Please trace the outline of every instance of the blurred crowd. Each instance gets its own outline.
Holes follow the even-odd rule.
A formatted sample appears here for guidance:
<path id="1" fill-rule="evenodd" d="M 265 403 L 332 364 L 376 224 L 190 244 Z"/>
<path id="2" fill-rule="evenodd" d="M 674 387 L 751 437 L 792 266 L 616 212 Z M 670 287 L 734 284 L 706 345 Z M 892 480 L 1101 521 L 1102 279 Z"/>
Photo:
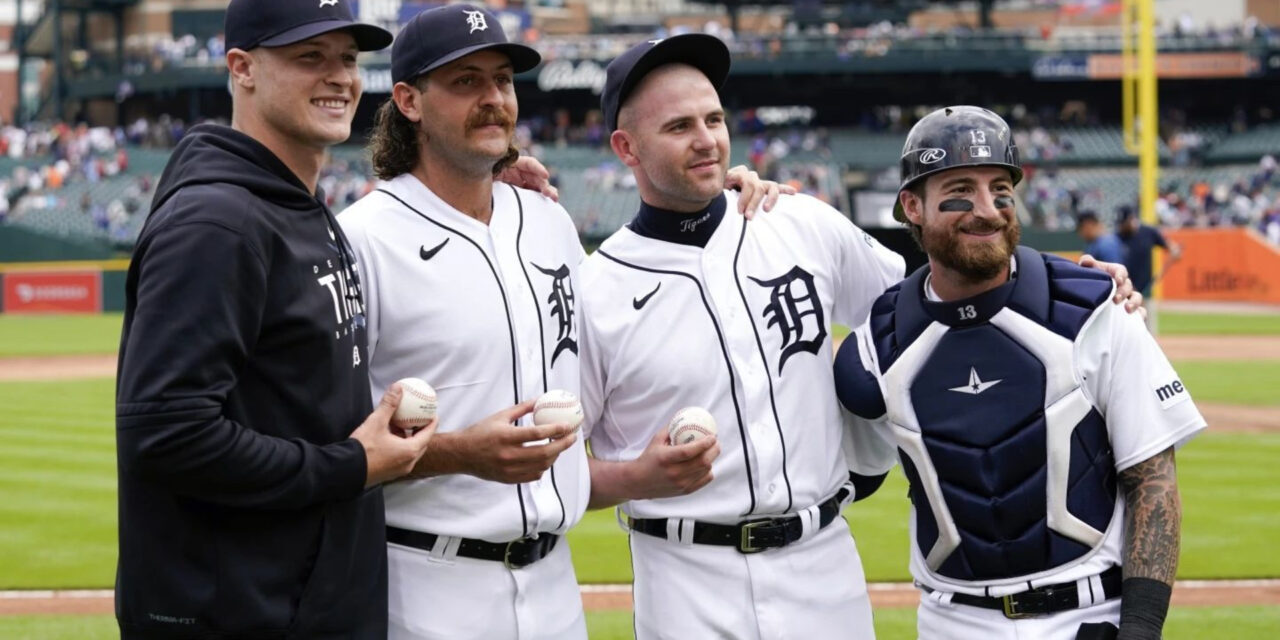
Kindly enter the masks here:
<path id="1" fill-rule="evenodd" d="M 1262 158 L 1254 172 L 1229 184 L 1222 182 L 1212 184 L 1204 180 L 1196 180 L 1187 185 L 1168 185 L 1156 203 L 1156 212 L 1162 224 L 1173 227 L 1234 225 L 1254 227 L 1269 234 L 1268 228 L 1280 219 L 1280 173 L 1275 156 L 1267 155 Z"/>
<path id="2" fill-rule="evenodd" d="M 186 126 L 182 120 L 163 115 L 153 120 L 143 118 L 123 127 L 91 127 L 85 124 L 53 123 L 34 123 L 24 127 L 0 126 L 0 223 L 36 216 L 64 215 L 72 211 L 87 218 L 98 233 L 118 243 L 130 244 L 136 231 L 134 216 L 149 205 L 157 175 L 134 169 L 129 149 L 144 148 L 170 149 L 185 134 Z"/>
<path id="3" fill-rule="evenodd" d="M 1254 170 L 1231 181 L 1212 182 L 1205 179 L 1193 179 L 1183 182 L 1165 181 L 1154 204 L 1159 225 L 1170 228 L 1191 227 L 1238 226 L 1255 228 L 1280 246 L 1280 175 L 1274 155 L 1262 157 Z M 1029 171 L 1022 192 L 1023 202 L 1034 226 L 1051 230 L 1072 229 L 1080 212 L 1097 211 L 1105 222 L 1112 216 L 1113 200 L 1098 188 L 1084 188 L 1075 181 L 1053 169 Z M 1120 206 L 1132 206 L 1127 201 Z"/>
<path id="4" fill-rule="evenodd" d="M 644 33 L 587 33 L 567 35 L 544 35 L 535 27 L 508 30 L 510 39 L 536 47 L 547 61 L 560 59 L 605 61 L 613 58 L 642 38 L 662 38 L 695 31 L 716 35 L 727 42 L 737 59 L 772 59 L 787 55 L 807 55 L 817 51 L 833 51 L 841 58 L 885 56 L 896 47 L 930 47 L 967 38 L 975 46 L 1020 46 L 1024 43 L 1056 43 L 1065 48 L 1118 46 L 1120 36 L 1117 30 L 1077 28 L 1061 32 L 1054 23 L 1026 28 L 978 29 L 968 20 L 946 28 L 924 28 L 886 21 L 853 27 L 830 21 L 798 20 L 791 16 L 777 15 L 757 22 L 750 31 L 734 32 L 722 16 L 712 16 L 699 27 L 680 24 L 670 27 L 659 24 Z M 162 35 L 145 40 L 135 37 L 125 42 L 125 73 L 135 75 L 188 65 L 220 65 L 227 49 L 222 33 L 203 39 L 187 33 L 179 36 Z M 1170 43 L 1194 39 L 1206 46 L 1237 47 L 1253 42 L 1280 44 L 1280 33 L 1250 16 L 1236 24 L 1198 24 L 1189 14 L 1157 23 L 1157 38 Z M 72 70 L 105 72 L 111 56 L 92 56 L 80 51 L 69 60 Z M 1080 11 L 1096 10 L 1086 2 L 1077 4 Z M 1055 0 L 1046 4 L 1059 7 L 1062 3 Z M 387 24 L 394 31 L 398 25 Z"/>
<path id="5" fill-rule="evenodd" d="M 0 127 L 0 222 L 57 211 L 74 211 L 86 217 L 101 234 L 122 244 L 130 241 L 138 226 L 134 215 L 147 209 L 158 174 L 135 168 L 129 151 L 142 148 L 169 149 L 186 133 L 186 124 L 179 119 L 162 116 L 115 128 L 66 124 Z M 1098 210 L 1106 221 L 1117 202 L 1115 193 L 1104 193 L 1103 187 L 1082 185 L 1053 161 L 1073 144 L 1061 129 L 1043 124 L 1092 121 L 1086 110 L 1066 106 L 1029 113 L 1021 107 L 1008 108 L 1028 171 L 1021 194 L 1029 225 L 1050 230 L 1071 230 L 1080 211 Z M 761 175 L 847 210 L 845 174 L 832 160 L 832 137 L 828 130 L 794 122 L 766 123 L 754 109 L 733 113 L 729 122 L 739 154 L 745 154 L 746 165 Z M 1253 172 L 1227 180 L 1189 179 L 1165 181 L 1157 206 L 1161 224 L 1172 227 L 1233 225 L 1257 228 L 1280 244 L 1280 176 L 1274 156 L 1263 157 Z M 636 190 L 632 174 L 612 156 L 598 110 L 576 123 L 564 109 L 545 117 L 534 115 L 517 123 L 517 145 L 526 153 L 546 161 L 563 187 L 608 193 Z M 372 190 L 376 183 L 364 150 L 346 146 L 326 166 L 319 183 L 331 208 L 339 212 Z M 911 120 L 916 108 L 881 107 L 867 112 L 862 119 L 870 131 L 892 131 Z M 1176 158 L 1183 148 L 1195 148 L 1189 128 L 1168 137 L 1175 165 L 1185 164 Z M 587 212 L 573 212 L 586 232 L 601 215 Z M 601 199 L 601 206 L 610 207 L 619 200 Z"/>

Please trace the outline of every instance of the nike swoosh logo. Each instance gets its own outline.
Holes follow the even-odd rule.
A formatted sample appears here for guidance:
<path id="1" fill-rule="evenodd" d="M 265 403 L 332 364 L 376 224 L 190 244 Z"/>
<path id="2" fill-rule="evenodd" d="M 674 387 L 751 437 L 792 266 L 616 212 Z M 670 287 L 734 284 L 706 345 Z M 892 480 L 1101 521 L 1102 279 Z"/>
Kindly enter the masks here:
<path id="1" fill-rule="evenodd" d="M 424 261 L 430 260 L 451 240 L 447 238 L 441 244 L 430 250 L 426 249 L 424 245 L 420 247 L 420 258 Z"/>
<path id="2" fill-rule="evenodd" d="M 661 283 L 659 283 L 654 290 L 641 298 L 633 298 L 633 306 L 635 310 L 640 310 L 657 292 L 661 285 Z"/>

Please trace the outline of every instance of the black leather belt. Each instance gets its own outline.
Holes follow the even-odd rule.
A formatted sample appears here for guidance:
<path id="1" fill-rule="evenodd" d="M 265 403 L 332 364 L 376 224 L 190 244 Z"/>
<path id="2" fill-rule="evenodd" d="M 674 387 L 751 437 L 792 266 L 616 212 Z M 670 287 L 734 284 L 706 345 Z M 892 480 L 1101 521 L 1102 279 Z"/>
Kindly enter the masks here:
<path id="1" fill-rule="evenodd" d="M 799 515 L 784 516 L 744 521 L 734 525 L 699 522 L 694 522 L 692 542 L 702 544 L 734 547 L 741 553 L 748 554 L 785 546 L 800 539 L 803 532 L 803 521 Z M 848 494 L 848 489 L 842 488 L 833 496 L 819 505 L 819 529 L 824 528 L 832 522 L 839 513 L 841 503 Z M 666 539 L 668 535 L 667 526 L 668 518 L 651 519 L 627 519 L 631 530 Z"/>
<path id="2" fill-rule="evenodd" d="M 515 569 L 530 565 L 548 555 L 556 546 L 559 536 L 552 534 L 543 534 L 533 538 L 524 538 L 505 543 L 496 543 L 482 540 L 462 538 L 458 546 L 457 556 L 484 560 L 499 561 L 509 568 Z M 388 542 L 411 547 L 426 551 L 432 551 L 439 535 L 387 526 L 386 533 Z"/>
<path id="3" fill-rule="evenodd" d="M 1002 611 L 1007 618 L 1014 619 L 1047 614 L 1079 608 L 1078 590 L 1075 582 L 1045 585 L 1029 591 L 999 597 L 988 597 L 957 593 L 953 594 L 950 602 L 966 605 Z M 1113 567 L 1099 575 L 1103 593 L 1102 601 L 1120 597 L 1123 574 L 1121 567 Z M 927 587 L 923 587 L 927 593 L 934 591 Z"/>

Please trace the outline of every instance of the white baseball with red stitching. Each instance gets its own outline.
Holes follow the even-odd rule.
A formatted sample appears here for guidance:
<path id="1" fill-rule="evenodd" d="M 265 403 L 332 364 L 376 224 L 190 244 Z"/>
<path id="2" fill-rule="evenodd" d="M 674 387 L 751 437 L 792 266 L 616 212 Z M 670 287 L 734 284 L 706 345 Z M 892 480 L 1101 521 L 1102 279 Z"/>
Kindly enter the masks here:
<path id="1" fill-rule="evenodd" d="M 413 429 L 425 426 L 435 418 L 437 413 L 437 395 L 434 389 L 423 380 L 416 378 L 405 378 L 398 381 L 403 391 L 403 395 L 400 403 L 391 420 L 391 425 L 401 429 Z"/>
<path id="2" fill-rule="evenodd" d="M 534 406 L 533 417 L 534 423 L 539 425 L 550 424 L 566 424 L 576 430 L 581 424 L 584 416 L 582 407 L 576 395 L 568 391 L 562 390 L 550 390 L 539 397 Z"/>
<path id="3" fill-rule="evenodd" d="M 682 445 L 704 437 L 714 437 L 717 432 L 716 421 L 708 411 L 700 407 L 687 407 L 677 412 L 668 425 L 670 440 L 674 445 Z"/>

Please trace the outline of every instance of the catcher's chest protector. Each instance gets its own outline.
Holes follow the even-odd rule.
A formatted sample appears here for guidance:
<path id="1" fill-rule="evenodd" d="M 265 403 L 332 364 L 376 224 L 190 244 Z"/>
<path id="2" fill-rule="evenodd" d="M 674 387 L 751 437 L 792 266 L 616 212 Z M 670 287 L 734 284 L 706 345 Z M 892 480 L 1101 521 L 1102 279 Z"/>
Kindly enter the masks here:
<path id="1" fill-rule="evenodd" d="M 1019 247 L 1016 278 L 994 290 L 957 303 L 932 303 L 923 297 L 924 268 L 915 273 L 876 304 L 870 321 L 884 384 L 887 416 L 898 444 L 916 514 L 915 541 L 930 570 L 949 579 L 969 581 L 994 580 L 1030 575 L 1072 562 L 1100 544 L 1117 500 L 1115 466 L 1104 419 L 1085 395 L 1074 373 L 1074 341 L 1096 309 L 1109 300 L 1112 289 L 1108 275 Z"/>

